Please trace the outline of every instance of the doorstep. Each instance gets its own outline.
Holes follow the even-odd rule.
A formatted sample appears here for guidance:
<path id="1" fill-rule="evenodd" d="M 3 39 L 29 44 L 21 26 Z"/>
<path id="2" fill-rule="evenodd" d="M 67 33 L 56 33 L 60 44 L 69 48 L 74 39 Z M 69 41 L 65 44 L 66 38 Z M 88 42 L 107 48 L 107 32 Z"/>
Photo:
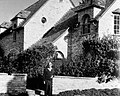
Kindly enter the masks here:
<path id="1" fill-rule="evenodd" d="M 28 89 L 26 89 L 27 92 L 29 96 L 44 96 L 44 91 L 39 89 L 34 90 Z"/>

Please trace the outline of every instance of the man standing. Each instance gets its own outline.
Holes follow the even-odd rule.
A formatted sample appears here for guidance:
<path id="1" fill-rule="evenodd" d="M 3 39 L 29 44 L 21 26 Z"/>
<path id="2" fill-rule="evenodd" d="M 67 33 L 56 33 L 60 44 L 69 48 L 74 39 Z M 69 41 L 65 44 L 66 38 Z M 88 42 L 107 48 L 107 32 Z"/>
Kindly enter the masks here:
<path id="1" fill-rule="evenodd" d="M 52 66 L 53 66 L 51 62 L 49 62 L 45 68 L 44 70 L 44 74 L 42 75 L 44 75 L 45 85 L 45 96 L 52 96 L 52 82 L 53 74 L 53 70 Z"/>

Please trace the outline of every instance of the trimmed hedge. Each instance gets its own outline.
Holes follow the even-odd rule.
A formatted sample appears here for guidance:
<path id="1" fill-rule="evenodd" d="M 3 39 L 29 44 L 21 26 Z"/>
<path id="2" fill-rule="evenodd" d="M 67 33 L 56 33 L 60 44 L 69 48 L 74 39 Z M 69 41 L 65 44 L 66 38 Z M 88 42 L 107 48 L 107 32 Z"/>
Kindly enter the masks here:
<path id="1" fill-rule="evenodd" d="M 80 91 L 78 88 L 78 90 L 64 91 L 66 92 L 61 92 L 56 96 L 120 96 L 120 89 L 115 88 L 113 89 L 97 89 L 93 88 L 91 89 L 87 89 Z"/>

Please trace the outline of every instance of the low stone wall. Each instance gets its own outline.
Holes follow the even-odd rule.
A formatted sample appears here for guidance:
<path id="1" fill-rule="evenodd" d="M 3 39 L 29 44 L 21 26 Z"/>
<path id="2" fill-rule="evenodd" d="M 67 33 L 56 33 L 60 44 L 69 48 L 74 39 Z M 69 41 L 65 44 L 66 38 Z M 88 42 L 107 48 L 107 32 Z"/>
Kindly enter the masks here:
<path id="1" fill-rule="evenodd" d="M 0 94 L 8 93 L 12 95 L 15 95 L 26 92 L 26 83 L 27 75 L 25 74 L 15 74 L 9 75 L 5 73 L 0 73 Z"/>
<path id="2" fill-rule="evenodd" d="M 57 93 L 69 90 L 81 89 L 80 90 L 88 89 L 92 88 L 101 89 L 110 88 L 108 89 L 116 88 L 120 88 L 120 81 L 116 79 L 110 82 L 106 83 L 104 83 L 100 84 L 96 82 L 97 78 L 91 78 L 87 77 L 89 78 L 85 77 L 75 77 L 61 76 L 55 76 L 53 79 L 53 94 L 59 94 Z"/>

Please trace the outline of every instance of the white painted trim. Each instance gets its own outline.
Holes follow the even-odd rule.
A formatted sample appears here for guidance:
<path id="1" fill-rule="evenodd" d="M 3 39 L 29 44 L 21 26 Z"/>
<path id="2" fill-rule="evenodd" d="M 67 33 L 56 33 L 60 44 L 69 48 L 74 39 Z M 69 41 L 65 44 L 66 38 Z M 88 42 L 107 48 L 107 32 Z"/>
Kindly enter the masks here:
<path id="1" fill-rule="evenodd" d="M 116 1 L 117 0 L 114 0 L 111 5 L 107 8 L 101 16 L 99 16 L 98 20 L 100 20 L 105 13 L 109 10 Z M 103 8 L 103 10 L 104 10 L 104 9 Z"/>
<path id="2" fill-rule="evenodd" d="M 63 29 L 65 30 L 60 36 L 56 38 L 53 42 L 54 43 L 65 34 L 65 32 L 69 29 Z M 63 31 L 63 30 L 62 29 L 62 31 Z"/>

